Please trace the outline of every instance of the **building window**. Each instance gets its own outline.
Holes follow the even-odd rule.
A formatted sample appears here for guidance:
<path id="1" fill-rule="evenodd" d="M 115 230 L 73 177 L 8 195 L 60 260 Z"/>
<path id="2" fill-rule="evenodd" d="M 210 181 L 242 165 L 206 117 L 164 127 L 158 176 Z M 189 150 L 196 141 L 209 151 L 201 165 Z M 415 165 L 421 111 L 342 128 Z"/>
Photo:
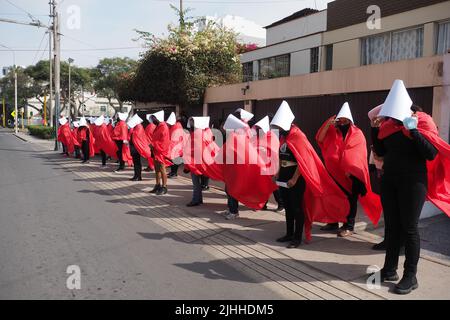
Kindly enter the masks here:
<path id="1" fill-rule="evenodd" d="M 311 48 L 310 53 L 311 54 L 310 61 L 310 72 L 313 73 L 318 72 L 319 70 L 319 48 L 317 47 L 315 48 Z"/>
<path id="2" fill-rule="evenodd" d="M 253 62 L 247 62 L 249 63 L 244 63 L 242 64 L 243 70 L 243 82 L 246 82 L 253 81 Z"/>
<path id="3" fill-rule="evenodd" d="M 100 111 L 102 112 L 106 112 L 106 106 L 100 106 Z"/>
<path id="4" fill-rule="evenodd" d="M 331 44 L 326 46 L 326 63 L 325 67 L 326 71 L 332 70 L 333 66 L 333 44 Z"/>
<path id="5" fill-rule="evenodd" d="M 436 53 L 440 55 L 444 54 L 448 53 L 447 52 L 450 48 L 450 21 L 446 21 L 448 22 L 439 23 L 438 26 L 438 30 L 437 45 L 436 47 L 437 51 Z"/>
<path id="6" fill-rule="evenodd" d="M 396 61 L 401 60 L 418 58 L 423 56 L 423 27 L 420 28 L 392 33 L 391 59 L 391 61 Z"/>
<path id="7" fill-rule="evenodd" d="M 260 80 L 281 77 L 285 77 L 290 75 L 290 54 L 283 55 L 259 60 L 259 74 L 258 79 Z"/>
<path id="8" fill-rule="evenodd" d="M 423 56 L 423 27 L 418 28 L 393 32 L 362 39 L 361 44 L 361 64 L 364 65 L 377 64 L 401 60 L 418 58 Z"/>

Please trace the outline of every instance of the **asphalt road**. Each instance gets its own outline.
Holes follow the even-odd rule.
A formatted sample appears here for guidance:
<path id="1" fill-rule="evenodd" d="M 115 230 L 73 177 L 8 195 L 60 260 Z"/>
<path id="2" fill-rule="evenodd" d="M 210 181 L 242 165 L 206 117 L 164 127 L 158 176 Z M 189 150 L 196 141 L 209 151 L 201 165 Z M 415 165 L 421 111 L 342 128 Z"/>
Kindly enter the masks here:
<path id="1" fill-rule="evenodd" d="M 169 238 L 147 239 L 141 234 L 152 233 L 166 233 L 161 227 L 142 217 L 127 215 L 129 208 L 119 203 L 106 202 L 106 197 L 86 190 L 95 189 L 91 184 L 80 181 L 75 175 L 48 161 L 46 153 L 36 151 L 31 144 L 21 141 L 10 133 L 0 129 L 0 299 L 280 299 L 275 293 L 225 263 L 218 262 L 198 245 L 183 243 Z M 81 269 L 80 290 L 67 288 L 67 267 L 77 265 Z M 195 270 L 181 267 L 188 264 L 208 266 L 210 261 L 214 261 L 209 270 Z"/>

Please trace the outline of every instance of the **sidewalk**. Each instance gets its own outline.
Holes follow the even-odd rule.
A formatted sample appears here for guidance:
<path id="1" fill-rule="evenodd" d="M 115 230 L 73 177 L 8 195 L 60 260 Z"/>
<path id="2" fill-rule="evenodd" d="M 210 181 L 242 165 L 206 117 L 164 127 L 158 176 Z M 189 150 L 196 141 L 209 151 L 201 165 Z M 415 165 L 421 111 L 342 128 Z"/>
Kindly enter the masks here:
<path id="1" fill-rule="evenodd" d="M 220 214 L 226 209 L 226 198 L 219 184 L 204 193 L 204 206 L 188 208 L 184 205 L 191 200 L 192 190 L 190 179 L 182 176 L 169 180 L 169 194 L 161 197 L 148 194 L 154 183 L 154 174 L 145 173 L 143 182 L 132 182 L 127 180 L 132 176 L 132 168 L 120 173 L 112 173 L 116 165 L 110 162 L 107 169 L 100 169 L 99 159 L 94 159 L 87 165 L 81 165 L 78 160 L 61 156 L 52 151 L 55 142 L 40 140 L 19 132 L 18 137 L 31 143 L 45 161 L 75 175 L 75 179 L 92 183 L 97 189 L 94 193 L 109 197 L 108 202 L 126 204 L 131 209 L 126 214 L 144 216 L 168 231 L 163 234 L 141 233 L 142 237 L 151 241 L 168 238 L 198 246 L 219 260 L 224 261 L 247 274 L 251 278 L 288 299 L 450 299 L 450 226 L 449 219 L 444 215 L 422 220 L 420 226 L 423 247 L 418 276 L 420 288 L 409 295 L 399 296 L 390 292 L 394 284 L 382 284 L 381 288 L 369 290 L 366 284 L 366 271 L 368 266 L 383 264 L 385 254 L 371 250 L 371 246 L 381 240 L 383 228 L 374 229 L 360 213 L 355 235 L 342 239 L 333 234 L 319 231 L 320 224 L 313 225 L 313 239 L 311 244 L 303 244 L 297 249 L 287 249 L 274 240 L 285 233 L 284 215 L 271 211 L 254 212 L 241 206 L 240 219 L 228 221 Z M 206 277 L 213 279 L 223 276 L 214 271 L 214 265 L 193 263 L 179 266 L 194 272 L 201 272 Z M 268 208 L 274 208 L 276 204 L 271 204 Z M 399 267 L 404 263 L 401 257 Z"/>

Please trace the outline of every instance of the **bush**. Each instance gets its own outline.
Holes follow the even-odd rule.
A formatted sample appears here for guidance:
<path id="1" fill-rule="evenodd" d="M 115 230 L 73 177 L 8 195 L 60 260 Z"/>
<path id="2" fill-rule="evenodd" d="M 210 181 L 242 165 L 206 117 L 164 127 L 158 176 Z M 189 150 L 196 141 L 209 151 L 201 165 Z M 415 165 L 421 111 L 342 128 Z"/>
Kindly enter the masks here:
<path id="1" fill-rule="evenodd" d="M 31 125 L 27 127 L 30 134 L 30 135 L 38 137 L 42 139 L 51 139 L 55 137 L 54 130 L 54 128 L 40 125 Z"/>

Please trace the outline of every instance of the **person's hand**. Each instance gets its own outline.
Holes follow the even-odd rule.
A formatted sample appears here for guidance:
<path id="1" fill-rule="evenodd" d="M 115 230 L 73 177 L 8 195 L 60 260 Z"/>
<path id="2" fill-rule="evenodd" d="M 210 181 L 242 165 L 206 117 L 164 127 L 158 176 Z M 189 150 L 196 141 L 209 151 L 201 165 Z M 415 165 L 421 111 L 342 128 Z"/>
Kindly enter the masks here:
<path id="1" fill-rule="evenodd" d="M 333 116 L 333 117 L 329 119 L 327 125 L 330 126 L 335 124 L 336 122 L 336 116 Z"/>
<path id="2" fill-rule="evenodd" d="M 289 189 L 290 188 L 294 186 L 295 186 L 296 182 L 297 184 L 297 179 L 295 178 L 291 178 L 291 179 L 287 181 L 287 185 Z"/>
<path id="3" fill-rule="evenodd" d="M 413 116 L 405 118 L 403 121 L 404 127 L 408 130 L 412 130 L 417 129 L 418 121 L 418 119 L 416 115 L 413 115 Z"/>
<path id="4" fill-rule="evenodd" d="M 129 144 L 129 141 L 128 140 L 124 140 L 123 143 L 127 145 Z"/>

